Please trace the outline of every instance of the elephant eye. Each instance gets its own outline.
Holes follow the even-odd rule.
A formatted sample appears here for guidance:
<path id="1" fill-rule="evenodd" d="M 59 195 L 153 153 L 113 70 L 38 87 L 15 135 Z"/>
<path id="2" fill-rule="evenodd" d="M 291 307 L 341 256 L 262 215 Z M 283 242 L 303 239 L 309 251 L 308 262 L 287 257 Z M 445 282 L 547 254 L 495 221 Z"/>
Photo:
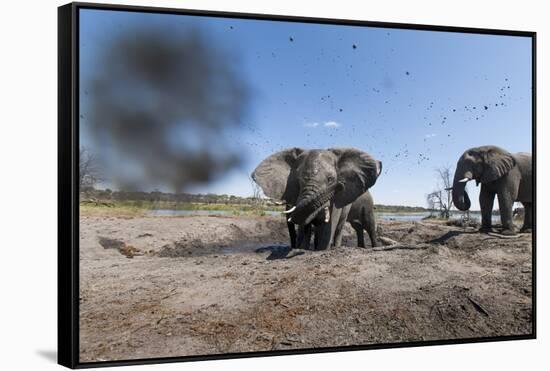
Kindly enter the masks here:
<path id="1" fill-rule="evenodd" d="M 334 176 L 330 175 L 329 174 L 327 178 L 328 182 L 333 182 L 335 180 Z"/>

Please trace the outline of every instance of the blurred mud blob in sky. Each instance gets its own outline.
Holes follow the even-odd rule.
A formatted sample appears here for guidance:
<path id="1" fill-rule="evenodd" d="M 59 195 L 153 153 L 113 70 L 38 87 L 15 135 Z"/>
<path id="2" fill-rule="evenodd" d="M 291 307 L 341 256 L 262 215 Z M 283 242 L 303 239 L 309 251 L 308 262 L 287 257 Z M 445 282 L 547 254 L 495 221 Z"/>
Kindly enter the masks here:
<path id="1" fill-rule="evenodd" d="M 181 191 L 194 184 L 211 181 L 239 164 L 240 157 L 236 149 L 228 141 L 228 132 L 238 130 L 242 118 L 245 113 L 249 96 L 248 88 L 235 69 L 235 56 L 220 48 L 198 29 L 178 29 L 142 26 L 136 29 L 125 31 L 114 37 L 110 44 L 104 46 L 105 53 L 100 55 L 90 85 L 90 119 L 86 124 L 92 139 L 95 152 L 102 161 L 105 178 L 117 188 L 128 189 L 166 188 L 172 191 Z"/>

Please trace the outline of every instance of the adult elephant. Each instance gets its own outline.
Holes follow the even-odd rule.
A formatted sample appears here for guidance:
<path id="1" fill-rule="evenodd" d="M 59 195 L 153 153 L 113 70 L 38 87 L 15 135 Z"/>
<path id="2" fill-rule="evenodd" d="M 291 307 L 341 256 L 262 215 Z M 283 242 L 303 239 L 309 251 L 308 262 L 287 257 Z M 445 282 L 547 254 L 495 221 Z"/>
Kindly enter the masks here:
<path id="1" fill-rule="evenodd" d="M 510 235 L 516 234 L 513 222 L 513 205 L 516 200 L 523 204 L 525 211 L 524 223 L 521 232 L 530 232 L 532 227 L 532 156 L 528 153 L 517 153 L 513 154 L 501 148 L 494 146 L 482 146 L 466 150 L 458 161 L 454 177 L 452 192 L 454 205 L 460 210 L 464 211 L 470 209 L 471 203 L 465 188 L 467 182 L 475 179 L 477 186 L 481 182 L 481 187 L 479 199 L 482 217 L 481 232 L 492 232 L 492 212 L 495 195 L 498 197 L 501 220 L 503 229 L 501 234 Z"/>
<path id="2" fill-rule="evenodd" d="M 315 223 L 314 235 L 317 249 L 323 250 L 332 246 L 340 247 L 343 228 L 352 202 L 374 185 L 381 171 L 382 164 L 367 153 L 353 148 L 339 148 L 324 150 L 306 150 L 299 148 L 290 148 L 273 154 L 262 161 L 254 171 L 251 176 L 269 198 L 284 200 L 287 205 L 288 224 L 291 237 L 291 246 L 295 247 L 294 223 L 305 229 Z"/>

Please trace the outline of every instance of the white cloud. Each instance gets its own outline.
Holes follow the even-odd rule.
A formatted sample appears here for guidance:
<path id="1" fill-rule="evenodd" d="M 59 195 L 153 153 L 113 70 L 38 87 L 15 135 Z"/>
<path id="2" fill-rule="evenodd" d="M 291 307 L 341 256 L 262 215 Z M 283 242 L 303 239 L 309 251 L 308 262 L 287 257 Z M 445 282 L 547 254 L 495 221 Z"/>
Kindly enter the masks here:
<path id="1" fill-rule="evenodd" d="M 304 126 L 307 127 L 313 128 L 319 126 L 319 123 L 317 122 L 313 122 L 309 123 L 305 123 Z"/>
<path id="2" fill-rule="evenodd" d="M 432 138 L 437 136 L 437 134 L 433 133 L 429 134 L 427 134 L 423 137 L 427 139 Z"/>
<path id="3" fill-rule="evenodd" d="M 326 127 L 337 128 L 341 126 L 341 124 L 337 122 L 333 121 L 328 121 L 324 123 L 325 128 Z"/>
<path id="4" fill-rule="evenodd" d="M 327 121 L 323 123 L 315 122 L 313 122 L 305 123 L 304 126 L 310 128 L 315 128 L 321 126 L 323 126 L 329 128 L 337 128 L 341 126 L 343 126 L 339 123 L 334 121 Z"/>

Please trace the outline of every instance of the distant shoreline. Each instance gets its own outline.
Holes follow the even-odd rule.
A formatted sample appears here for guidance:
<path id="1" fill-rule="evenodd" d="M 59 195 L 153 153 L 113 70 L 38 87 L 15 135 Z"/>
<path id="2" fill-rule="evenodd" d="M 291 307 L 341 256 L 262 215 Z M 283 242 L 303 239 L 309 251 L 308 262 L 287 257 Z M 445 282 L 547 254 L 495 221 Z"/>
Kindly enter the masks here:
<path id="1" fill-rule="evenodd" d="M 109 189 L 100 190 L 88 188 L 81 192 L 80 201 L 82 206 L 104 206 L 121 208 L 150 210 L 159 209 L 186 210 L 221 210 L 257 213 L 272 211 L 284 211 L 284 205 L 280 202 L 265 198 L 255 197 L 242 197 L 223 194 L 222 195 L 214 194 L 166 193 L 158 191 L 149 192 L 133 191 L 113 191 Z M 394 205 L 375 204 L 375 212 L 382 213 L 408 214 L 415 213 L 433 213 L 437 215 L 438 211 L 418 206 Z M 480 210 L 470 210 L 471 213 L 478 214 Z M 457 209 L 450 212 L 461 213 Z"/>

